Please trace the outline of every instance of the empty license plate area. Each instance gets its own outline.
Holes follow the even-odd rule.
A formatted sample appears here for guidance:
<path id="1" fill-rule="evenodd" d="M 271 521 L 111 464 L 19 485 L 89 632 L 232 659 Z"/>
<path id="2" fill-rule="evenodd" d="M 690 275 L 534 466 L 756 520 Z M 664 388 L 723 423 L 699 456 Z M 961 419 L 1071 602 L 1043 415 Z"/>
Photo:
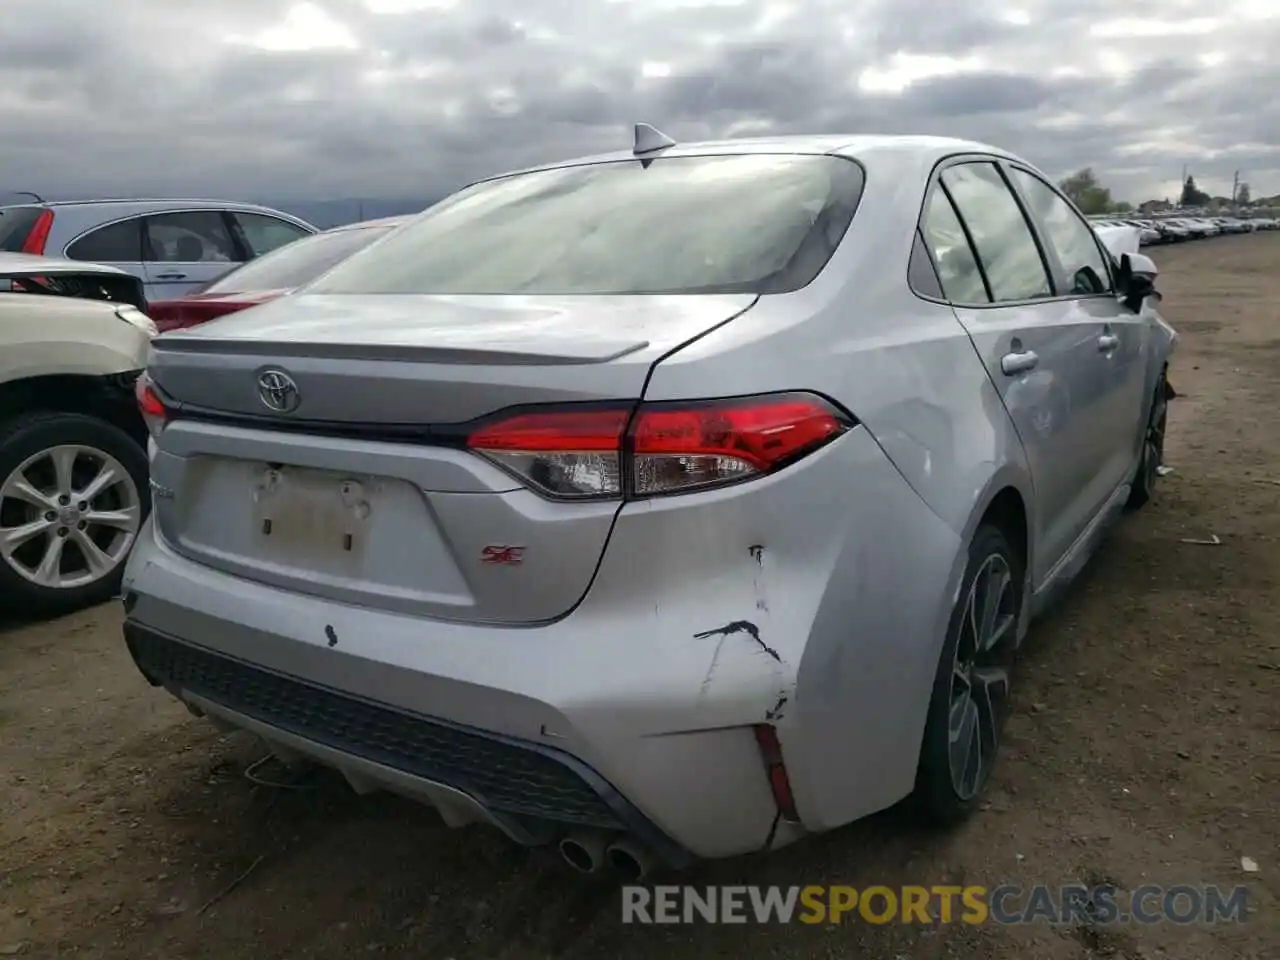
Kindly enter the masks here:
<path id="1" fill-rule="evenodd" d="M 252 485 L 253 522 L 265 555 L 299 552 L 303 554 L 348 554 L 355 560 L 365 551 L 374 504 L 382 485 L 375 479 L 363 477 L 340 477 L 331 473 L 264 465 L 259 471 Z"/>
<path id="2" fill-rule="evenodd" d="M 430 603 L 469 604 L 471 596 L 432 515 L 427 495 L 409 482 L 398 479 L 215 457 L 198 457 L 187 460 L 184 485 L 189 496 L 179 496 L 177 547 L 194 558 L 261 581 L 359 602 L 372 596 Z"/>

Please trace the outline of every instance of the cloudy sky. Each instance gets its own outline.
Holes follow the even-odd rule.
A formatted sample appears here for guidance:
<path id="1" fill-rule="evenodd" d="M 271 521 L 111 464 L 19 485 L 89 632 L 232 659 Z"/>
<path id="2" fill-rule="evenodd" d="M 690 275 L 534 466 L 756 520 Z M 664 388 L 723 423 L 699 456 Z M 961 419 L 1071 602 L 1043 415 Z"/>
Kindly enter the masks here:
<path id="1" fill-rule="evenodd" d="M 1090 164 L 1119 199 L 1173 195 L 1184 163 L 1211 193 L 1227 193 L 1236 169 L 1258 195 L 1280 193 L 1280 0 L 643 0 L 0 0 L 0 188 L 59 194 L 216 194 L 256 198 L 433 197 L 472 179 L 516 166 L 628 145 L 630 122 L 646 119 L 681 140 L 775 132 L 925 132 L 978 138 L 1015 150 L 1056 176 Z"/>

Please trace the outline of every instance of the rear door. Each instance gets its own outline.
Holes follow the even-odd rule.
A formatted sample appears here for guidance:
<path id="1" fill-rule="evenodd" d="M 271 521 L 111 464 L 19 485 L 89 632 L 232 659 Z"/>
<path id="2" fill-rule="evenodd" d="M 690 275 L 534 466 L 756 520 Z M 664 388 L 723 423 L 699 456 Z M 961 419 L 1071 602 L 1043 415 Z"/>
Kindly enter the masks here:
<path id="1" fill-rule="evenodd" d="M 1052 269 L 1014 191 L 994 159 L 960 159 L 940 170 L 926 203 L 923 231 L 945 292 L 997 388 L 1027 454 L 1035 490 L 1033 522 L 1039 547 L 1033 558 L 1033 581 L 1039 584 L 1085 529 L 1105 498 L 1094 479 L 1103 467 L 1104 449 L 1095 436 L 1104 415 L 1096 346 L 1104 324 L 1058 291 Z"/>
<path id="2" fill-rule="evenodd" d="M 166 212 L 143 217 L 143 245 L 148 300 L 167 300 L 181 297 L 216 279 L 246 259 L 246 253 L 234 237 L 229 223 L 220 210 L 209 209 Z"/>
<path id="3" fill-rule="evenodd" d="M 1150 325 L 1145 315 L 1128 310 L 1118 298 L 1112 269 L 1113 260 L 1085 219 L 1058 191 L 1035 172 L 1015 166 L 1009 166 L 1010 177 L 1050 253 L 1056 272 L 1057 287 L 1074 297 L 1077 311 L 1103 324 L 1094 359 L 1100 404 L 1105 413 L 1096 434 L 1103 464 L 1097 480 L 1103 491 L 1112 491 L 1132 478 L 1144 433 L 1146 398 L 1146 375 Z"/>

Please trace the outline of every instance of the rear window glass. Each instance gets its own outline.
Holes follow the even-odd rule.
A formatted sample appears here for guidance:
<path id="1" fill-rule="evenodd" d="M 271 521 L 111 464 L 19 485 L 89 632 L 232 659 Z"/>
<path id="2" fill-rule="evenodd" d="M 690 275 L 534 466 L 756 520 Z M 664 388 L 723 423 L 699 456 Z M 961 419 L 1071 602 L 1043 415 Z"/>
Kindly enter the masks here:
<path id="1" fill-rule="evenodd" d="M 862 167 L 849 160 L 830 156 L 753 154 L 608 162 L 531 172 L 475 185 L 445 200 L 384 242 L 349 259 L 309 288 L 308 292 L 332 294 L 562 295 L 597 294 L 781 293 L 805 287 L 827 263 L 850 223 L 863 189 Z"/>
<path id="2" fill-rule="evenodd" d="M 310 282 L 347 257 L 389 232 L 390 226 L 317 234 L 293 241 L 232 271 L 204 289 L 208 293 L 244 292 L 291 289 Z"/>
<path id="3" fill-rule="evenodd" d="M 37 207 L 9 207 L 0 209 L 0 251 L 9 252 L 22 252 L 22 248 L 30 231 L 43 211 Z"/>

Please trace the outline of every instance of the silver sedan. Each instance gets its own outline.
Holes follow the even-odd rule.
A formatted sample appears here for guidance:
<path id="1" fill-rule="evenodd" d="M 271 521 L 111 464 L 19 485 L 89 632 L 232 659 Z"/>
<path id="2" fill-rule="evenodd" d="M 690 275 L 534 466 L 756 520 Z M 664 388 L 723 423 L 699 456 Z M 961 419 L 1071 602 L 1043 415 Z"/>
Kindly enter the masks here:
<path id="1" fill-rule="evenodd" d="M 1155 313 L 1154 263 L 1137 253 L 1112 254 L 1073 205 L 1030 163 L 982 144 L 918 137 L 803 137 L 681 145 L 641 124 L 632 150 L 497 177 L 465 188 L 292 296 L 158 340 L 138 397 L 153 434 L 154 509 L 125 575 L 126 639 L 142 673 L 204 714 L 261 736 L 285 758 L 307 757 L 342 771 L 357 789 L 389 788 L 435 805 L 449 824 L 488 822 L 523 844 L 556 844 L 573 867 L 642 876 L 651 865 L 775 848 L 912 798 L 929 818 L 951 823 L 975 811 L 999 750 L 1016 652 L 1032 616 L 1076 573 L 1123 510 L 1151 498 L 1162 453 L 1171 333 Z"/>

